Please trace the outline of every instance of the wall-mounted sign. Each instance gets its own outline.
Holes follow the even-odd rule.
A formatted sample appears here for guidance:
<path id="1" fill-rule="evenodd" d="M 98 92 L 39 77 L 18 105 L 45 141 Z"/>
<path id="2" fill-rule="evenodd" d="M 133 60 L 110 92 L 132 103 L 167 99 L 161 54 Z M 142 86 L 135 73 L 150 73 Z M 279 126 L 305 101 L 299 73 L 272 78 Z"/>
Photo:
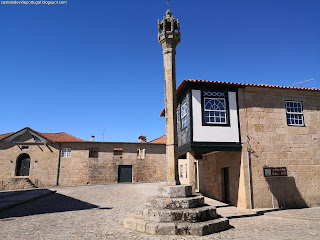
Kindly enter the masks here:
<path id="1" fill-rule="evenodd" d="M 265 167 L 263 168 L 264 176 L 265 177 L 283 177 L 287 176 L 287 168 L 285 167 Z"/>

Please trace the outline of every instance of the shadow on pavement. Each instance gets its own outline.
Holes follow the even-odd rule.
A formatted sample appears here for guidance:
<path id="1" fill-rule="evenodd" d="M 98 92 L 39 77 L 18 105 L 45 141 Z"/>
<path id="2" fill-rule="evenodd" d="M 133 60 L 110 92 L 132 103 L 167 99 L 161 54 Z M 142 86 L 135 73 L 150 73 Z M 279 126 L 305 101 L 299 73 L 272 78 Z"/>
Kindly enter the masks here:
<path id="1" fill-rule="evenodd" d="M 219 206 L 214 206 L 217 208 L 223 208 L 233 206 L 231 205 L 223 205 Z"/>
<path id="2" fill-rule="evenodd" d="M 34 215 L 52 213 L 71 211 L 87 210 L 97 208 L 99 208 L 99 206 L 73 198 L 58 193 L 54 193 L 47 196 L 28 202 L 0 212 L 0 219 L 10 218 L 15 217 L 20 217 Z M 102 207 L 99 209 L 112 209 L 107 207 Z"/>
<path id="3" fill-rule="evenodd" d="M 28 190 L 24 190 L 8 191 L 1 191 L 0 194 L 0 200 L 17 194 L 26 194 L 37 191 L 43 191 L 44 189 L 26 189 Z M 46 189 L 45 189 L 46 191 L 50 191 Z"/>
<path id="4" fill-rule="evenodd" d="M 276 208 L 278 209 L 273 209 L 261 210 L 257 211 L 257 214 L 260 215 L 264 215 L 266 213 L 276 212 L 285 210 L 286 209 L 282 209 Z"/>
<path id="5" fill-rule="evenodd" d="M 231 219 L 244 218 L 255 217 L 260 216 L 262 215 L 254 214 L 244 214 L 246 215 L 241 215 L 231 216 L 225 217 L 229 219 Z"/>

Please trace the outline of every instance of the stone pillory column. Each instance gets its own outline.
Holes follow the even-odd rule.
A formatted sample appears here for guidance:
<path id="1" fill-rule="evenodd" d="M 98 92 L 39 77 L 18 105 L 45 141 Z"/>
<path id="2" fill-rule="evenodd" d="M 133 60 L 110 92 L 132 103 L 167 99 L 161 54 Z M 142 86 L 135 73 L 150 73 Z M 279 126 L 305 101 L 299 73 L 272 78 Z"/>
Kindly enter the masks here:
<path id="1" fill-rule="evenodd" d="M 171 11 L 168 9 L 165 16 L 161 22 L 158 19 L 158 38 L 160 43 L 163 48 L 165 79 L 165 103 L 166 125 L 166 152 L 168 168 L 167 171 L 167 185 L 160 185 L 157 189 L 157 196 L 152 197 L 147 200 L 146 204 L 124 219 L 124 227 L 130 229 L 156 235 L 198 235 L 200 236 L 217 232 L 230 228 L 228 219 L 219 217 L 214 206 L 205 205 L 203 196 L 192 194 L 192 186 L 188 185 L 179 185 L 179 181 L 177 169 L 177 148 L 176 107 L 176 90 L 175 67 L 175 48 L 180 40 L 179 22 L 171 15 Z"/>
<path id="2" fill-rule="evenodd" d="M 176 127 L 177 119 L 176 110 L 177 106 L 176 93 L 176 85 L 175 62 L 176 47 L 180 41 L 180 31 L 179 20 L 176 21 L 172 14 L 170 8 L 166 12 L 166 16 L 160 21 L 158 19 L 158 40 L 161 45 L 163 49 L 164 67 L 165 93 L 165 107 L 166 129 L 166 147 L 167 169 L 167 183 L 179 185 L 180 184 L 178 174 L 177 137 L 177 125 Z"/>

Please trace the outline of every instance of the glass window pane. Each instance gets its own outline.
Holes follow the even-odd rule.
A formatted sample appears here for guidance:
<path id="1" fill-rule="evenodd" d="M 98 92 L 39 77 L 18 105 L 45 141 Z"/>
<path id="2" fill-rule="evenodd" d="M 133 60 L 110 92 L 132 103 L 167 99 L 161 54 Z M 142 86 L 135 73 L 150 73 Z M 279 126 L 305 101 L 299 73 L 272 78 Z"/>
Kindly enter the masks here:
<path id="1" fill-rule="evenodd" d="M 181 117 L 184 117 L 187 113 L 187 107 L 186 102 L 184 102 L 181 107 Z"/>
<path id="2" fill-rule="evenodd" d="M 205 110 L 223 110 L 227 109 L 225 107 L 225 100 L 223 99 L 213 99 L 205 98 Z"/>
<path id="3" fill-rule="evenodd" d="M 222 97 L 225 97 L 225 94 L 221 92 L 205 92 L 210 94 L 205 96 L 209 96 L 203 99 L 204 103 L 204 122 L 209 123 L 225 123 L 226 121 L 226 100 Z M 222 116 L 224 119 L 224 121 L 222 121 Z M 214 95 L 211 94 L 214 93 Z"/>
<path id="4" fill-rule="evenodd" d="M 212 99 L 205 99 L 205 110 L 213 110 L 214 106 L 213 108 L 213 103 Z"/>

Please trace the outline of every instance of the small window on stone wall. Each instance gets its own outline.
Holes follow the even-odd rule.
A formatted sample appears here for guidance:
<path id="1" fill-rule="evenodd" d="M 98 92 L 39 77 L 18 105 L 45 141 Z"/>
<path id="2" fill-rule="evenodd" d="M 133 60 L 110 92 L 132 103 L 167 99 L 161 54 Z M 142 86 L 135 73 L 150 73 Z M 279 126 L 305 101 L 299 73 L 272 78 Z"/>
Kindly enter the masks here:
<path id="1" fill-rule="evenodd" d="M 121 159 L 123 154 L 123 148 L 114 148 L 114 153 L 113 158 L 116 159 Z"/>
<path id="2" fill-rule="evenodd" d="M 137 159 L 139 159 L 144 160 L 146 157 L 146 149 L 137 149 Z"/>
<path id="3" fill-rule="evenodd" d="M 188 178 L 188 166 L 187 168 L 188 165 L 186 163 L 186 173 L 185 171 L 186 175 L 185 173 L 186 178 Z"/>
<path id="4" fill-rule="evenodd" d="M 89 158 L 98 158 L 98 156 L 99 150 L 95 148 L 94 149 L 90 149 L 89 152 Z"/>
<path id="5" fill-rule="evenodd" d="M 183 165 L 180 165 L 180 178 L 183 178 Z"/>
<path id="6" fill-rule="evenodd" d="M 63 148 L 62 151 L 62 157 L 65 158 L 70 158 L 71 156 L 71 148 Z"/>
<path id="7" fill-rule="evenodd" d="M 28 146 L 21 146 L 21 149 L 24 150 L 28 149 L 30 147 Z"/>
<path id="8" fill-rule="evenodd" d="M 302 102 L 298 101 L 286 101 L 286 106 L 287 124 L 289 126 L 304 126 L 304 120 L 303 115 Z"/>

